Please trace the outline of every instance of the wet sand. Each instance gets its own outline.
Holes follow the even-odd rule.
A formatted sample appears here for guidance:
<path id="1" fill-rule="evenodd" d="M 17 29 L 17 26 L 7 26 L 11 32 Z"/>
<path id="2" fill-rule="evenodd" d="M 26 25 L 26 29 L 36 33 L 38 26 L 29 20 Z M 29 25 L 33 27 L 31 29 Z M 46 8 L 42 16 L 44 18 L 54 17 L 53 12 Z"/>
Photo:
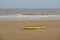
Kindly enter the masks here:
<path id="1" fill-rule="evenodd" d="M 33 21 L 35 20 L 32 20 L 28 21 L 0 21 L 0 40 L 60 40 L 60 20 L 54 20 L 56 21 L 52 20 L 46 20 L 40 21 L 42 20 L 37 20 Z M 21 27 L 25 25 L 45 25 L 47 27 L 45 29 L 41 29 L 31 30 L 23 30 L 23 28 Z"/>

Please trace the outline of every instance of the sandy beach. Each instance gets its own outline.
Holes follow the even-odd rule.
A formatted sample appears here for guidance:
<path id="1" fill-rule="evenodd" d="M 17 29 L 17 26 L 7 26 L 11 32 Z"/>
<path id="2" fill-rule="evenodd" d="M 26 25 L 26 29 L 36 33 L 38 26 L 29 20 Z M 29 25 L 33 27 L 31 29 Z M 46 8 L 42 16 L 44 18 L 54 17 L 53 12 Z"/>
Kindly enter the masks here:
<path id="1" fill-rule="evenodd" d="M 0 40 L 60 40 L 60 20 L 31 20 L 29 21 L 0 21 Z M 45 25 L 47 27 L 45 29 L 41 29 L 31 30 L 25 30 L 21 27 L 25 25 Z"/>
<path id="2" fill-rule="evenodd" d="M 26 20 L 21 21 L 21 19 L 19 21 L 17 21 L 14 19 L 13 21 L 5 21 L 5 18 L 4 19 L 0 19 L 0 40 L 60 40 L 60 20 L 55 20 L 55 19 L 54 20 L 41 20 L 41 19 L 40 20 L 35 20 L 35 19 L 34 20 L 26 21 Z M 16 15 L 16 14 L 23 14 L 23 15 L 60 15 L 60 9 L 40 9 L 38 8 L 38 9 L 20 9 L 18 8 L 18 9 L 0 9 L 0 16 L 2 16 L 2 15 Z M 25 25 L 45 25 L 46 27 L 45 29 L 36 29 L 36 30 L 24 30 L 22 26 L 25 26 Z M 60 17 L 56 19 L 59 19 Z M 11 20 L 7 18 L 8 20 Z M 46 18 L 43 18 L 43 19 L 46 19 Z M 12 19 L 13 19 L 13 18 Z M 33 18 L 32 18 L 33 19 Z M 39 19 L 39 18 L 38 18 Z M 1 21 L 2 20 L 2 21 Z M 15 21 L 14 20 L 15 20 Z"/>

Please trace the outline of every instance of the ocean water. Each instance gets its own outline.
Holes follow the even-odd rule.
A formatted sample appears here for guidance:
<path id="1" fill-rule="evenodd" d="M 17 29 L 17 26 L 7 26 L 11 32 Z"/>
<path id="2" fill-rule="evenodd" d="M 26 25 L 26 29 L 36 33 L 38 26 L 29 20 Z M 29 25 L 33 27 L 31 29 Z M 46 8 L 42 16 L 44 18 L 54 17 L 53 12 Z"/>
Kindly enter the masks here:
<path id="1" fill-rule="evenodd" d="M 4 15 L 14 15 L 18 14 L 29 15 L 60 15 L 60 9 L 41 9 L 37 8 L 33 9 L 24 9 L 18 8 L 20 9 L 0 9 L 0 16 Z M 10 17 L 12 18 L 6 17 L 8 18 L 2 18 L 0 17 L 0 21 L 6 21 L 11 20 L 9 21 L 14 20 L 12 21 L 17 20 L 60 20 L 60 17 L 40 17 L 36 16 L 38 17 L 28 17 L 24 18 L 22 17 L 18 18 Z"/>
<path id="2" fill-rule="evenodd" d="M 30 14 L 32 15 L 37 14 L 46 15 L 53 14 L 51 15 L 58 14 L 59 16 L 60 13 L 60 9 L 45 9 L 36 8 L 34 9 L 35 8 L 31 9 L 26 8 L 28 9 L 24 8 L 20 8 L 16 9 L 0 9 L 0 15 L 8 15 L 12 14 L 10 15 L 19 14 L 25 14 L 30 15 Z"/>

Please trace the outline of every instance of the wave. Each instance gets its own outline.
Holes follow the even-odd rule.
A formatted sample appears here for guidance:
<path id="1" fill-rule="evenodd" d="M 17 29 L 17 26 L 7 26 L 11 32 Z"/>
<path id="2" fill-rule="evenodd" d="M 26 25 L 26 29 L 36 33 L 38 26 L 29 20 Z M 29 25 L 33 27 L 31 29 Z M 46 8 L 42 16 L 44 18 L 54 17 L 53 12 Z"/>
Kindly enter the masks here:
<path id="1" fill-rule="evenodd" d="M 3 20 L 5 21 L 6 19 L 6 21 L 11 20 L 9 21 L 16 20 L 60 20 L 60 15 L 26 15 L 19 14 L 15 15 L 1 15 L 0 17 L 0 21 Z"/>
<path id="2" fill-rule="evenodd" d="M 18 14 L 16 15 L 0 15 L 0 18 L 4 18 L 11 17 L 18 17 L 16 18 L 21 17 L 60 17 L 60 15 L 28 15 Z"/>

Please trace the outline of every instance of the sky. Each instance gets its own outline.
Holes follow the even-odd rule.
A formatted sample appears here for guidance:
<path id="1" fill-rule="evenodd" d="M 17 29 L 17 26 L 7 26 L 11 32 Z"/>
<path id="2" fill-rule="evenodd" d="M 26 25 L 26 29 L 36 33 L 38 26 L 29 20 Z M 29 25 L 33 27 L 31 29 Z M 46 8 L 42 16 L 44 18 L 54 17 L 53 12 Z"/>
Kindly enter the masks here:
<path id="1" fill-rule="evenodd" d="M 0 8 L 60 8 L 60 0 L 0 0 Z"/>

